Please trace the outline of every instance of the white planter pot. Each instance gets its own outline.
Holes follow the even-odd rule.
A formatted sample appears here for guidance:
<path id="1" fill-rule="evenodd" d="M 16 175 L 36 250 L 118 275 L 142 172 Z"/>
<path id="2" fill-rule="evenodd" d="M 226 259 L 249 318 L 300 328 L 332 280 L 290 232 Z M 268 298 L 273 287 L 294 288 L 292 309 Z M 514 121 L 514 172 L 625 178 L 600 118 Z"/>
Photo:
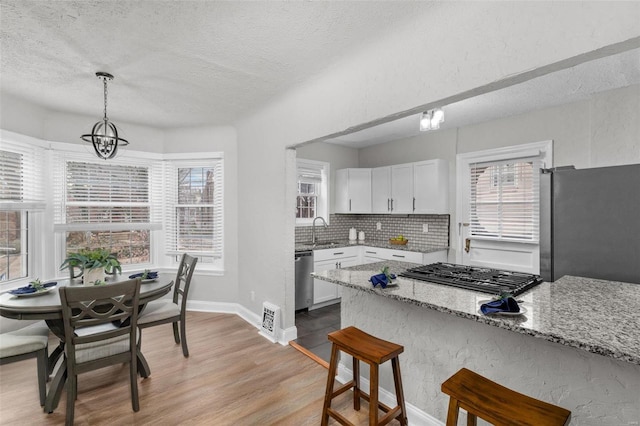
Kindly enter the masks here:
<path id="1" fill-rule="evenodd" d="M 104 268 L 98 268 L 94 269 L 85 269 L 83 275 L 83 285 L 95 285 L 96 280 L 105 281 L 105 273 Z"/>

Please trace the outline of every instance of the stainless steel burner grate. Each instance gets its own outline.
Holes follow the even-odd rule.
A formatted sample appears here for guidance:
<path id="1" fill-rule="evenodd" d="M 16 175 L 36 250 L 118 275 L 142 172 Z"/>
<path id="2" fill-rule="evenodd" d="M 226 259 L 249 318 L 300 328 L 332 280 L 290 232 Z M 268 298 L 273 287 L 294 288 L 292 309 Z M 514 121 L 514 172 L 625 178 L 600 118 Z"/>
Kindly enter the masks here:
<path id="1" fill-rule="evenodd" d="M 416 267 L 399 274 L 401 276 L 414 279 L 490 294 L 499 294 L 504 291 L 516 296 L 541 283 L 542 279 L 539 275 L 485 268 L 467 266 L 439 262 L 433 264 Z"/>

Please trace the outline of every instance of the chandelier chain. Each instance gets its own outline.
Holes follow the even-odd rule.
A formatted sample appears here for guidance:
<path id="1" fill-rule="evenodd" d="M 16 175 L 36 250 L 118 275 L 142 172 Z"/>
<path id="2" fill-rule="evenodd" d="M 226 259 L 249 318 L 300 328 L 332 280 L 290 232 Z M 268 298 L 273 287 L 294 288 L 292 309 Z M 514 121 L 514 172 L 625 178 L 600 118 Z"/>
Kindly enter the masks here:
<path id="1" fill-rule="evenodd" d="M 108 91 L 107 86 L 107 78 L 105 77 L 103 77 L 104 93 L 104 119 L 107 120 L 107 95 Z"/>

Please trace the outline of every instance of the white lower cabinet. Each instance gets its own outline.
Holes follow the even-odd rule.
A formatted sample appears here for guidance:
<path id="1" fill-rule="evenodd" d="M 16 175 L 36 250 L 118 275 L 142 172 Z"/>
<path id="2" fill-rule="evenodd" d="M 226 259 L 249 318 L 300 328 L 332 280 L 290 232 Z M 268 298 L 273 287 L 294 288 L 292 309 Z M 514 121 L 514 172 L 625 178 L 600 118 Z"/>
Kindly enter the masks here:
<path id="1" fill-rule="evenodd" d="M 319 272 L 346 267 L 354 266 L 361 264 L 360 247 L 345 247 L 341 248 L 320 250 L 314 250 L 314 272 Z M 341 286 L 318 279 L 314 279 L 313 302 L 313 306 L 309 309 L 314 309 L 339 302 L 341 294 Z"/>

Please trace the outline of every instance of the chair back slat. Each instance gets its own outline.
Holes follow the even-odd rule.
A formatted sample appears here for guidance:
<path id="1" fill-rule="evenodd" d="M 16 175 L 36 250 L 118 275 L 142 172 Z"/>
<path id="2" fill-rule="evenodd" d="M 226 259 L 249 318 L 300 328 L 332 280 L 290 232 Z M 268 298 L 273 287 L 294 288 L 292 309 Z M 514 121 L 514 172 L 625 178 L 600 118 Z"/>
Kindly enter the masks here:
<path id="1" fill-rule="evenodd" d="M 140 284 L 141 280 L 137 279 L 102 286 L 82 287 L 76 287 L 66 286 L 59 289 L 62 308 L 67 353 L 68 357 L 75 359 L 75 345 L 107 340 L 130 333 L 133 346 L 135 346 L 135 330 L 137 323 Z M 107 327 L 86 335 L 82 334 L 82 328 L 99 326 L 113 323 L 113 328 Z"/>
<path id="2" fill-rule="evenodd" d="M 198 258 L 184 253 L 182 256 L 177 273 L 175 283 L 173 299 L 173 302 L 179 305 L 183 313 L 185 311 L 189 288 Z"/>

